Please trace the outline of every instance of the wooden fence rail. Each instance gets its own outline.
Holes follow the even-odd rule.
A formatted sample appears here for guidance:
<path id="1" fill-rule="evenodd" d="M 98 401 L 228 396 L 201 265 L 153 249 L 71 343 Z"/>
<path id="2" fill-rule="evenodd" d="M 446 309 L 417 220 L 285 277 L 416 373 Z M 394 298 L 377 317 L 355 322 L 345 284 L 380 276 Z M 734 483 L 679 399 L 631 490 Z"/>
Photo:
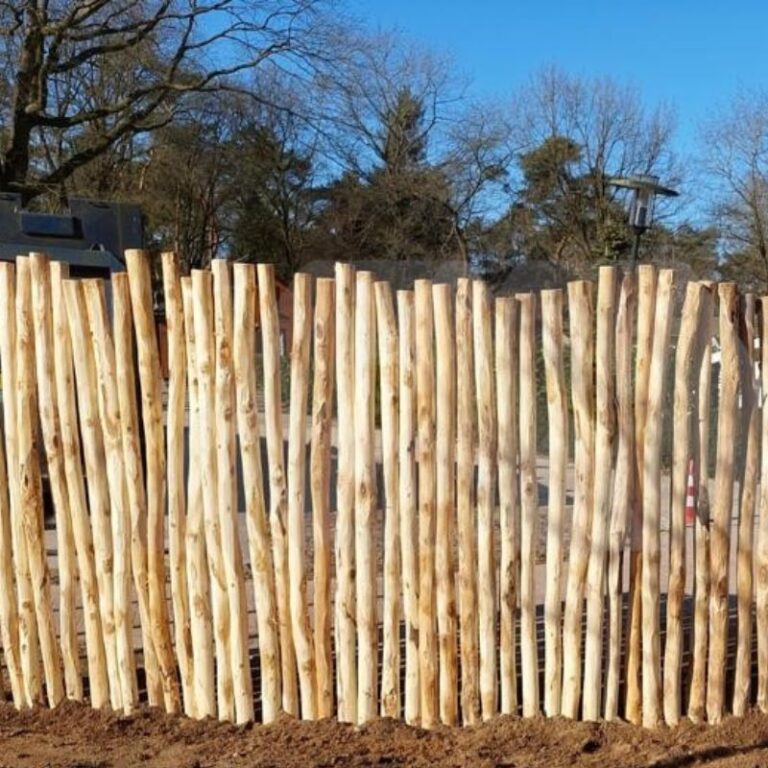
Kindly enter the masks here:
<path id="1" fill-rule="evenodd" d="M 766 301 L 740 295 L 733 284 L 675 283 L 673 272 L 644 265 L 635 273 L 602 266 L 597 285 L 577 280 L 566 288 L 495 298 L 486 284 L 461 277 L 455 286 L 422 280 L 398 292 L 371 274 L 340 263 L 332 277 L 295 276 L 288 388 L 284 388 L 274 269 L 222 261 L 183 277 L 175 254 L 162 254 L 161 270 L 167 333 L 168 382 L 162 380 L 150 256 L 129 250 L 126 273 L 105 281 L 69 279 L 66 268 L 37 252 L 0 266 L 0 629 L 4 685 L 15 706 L 58 705 L 65 697 L 129 713 L 143 702 L 192 717 L 271 722 L 282 712 L 308 719 L 332 716 L 358 724 L 383 714 L 427 727 L 476 723 L 504 713 L 676 724 L 684 715 L 717 723 L 727 711 L 741 716 L 753 703 L 768 712 L 768 445 L 763 370 L 768 361 Z M 690 474 L 697 489 L 693 510 L 688 495 Z M 709 433 L 717 427 L 713 472 Z"/>

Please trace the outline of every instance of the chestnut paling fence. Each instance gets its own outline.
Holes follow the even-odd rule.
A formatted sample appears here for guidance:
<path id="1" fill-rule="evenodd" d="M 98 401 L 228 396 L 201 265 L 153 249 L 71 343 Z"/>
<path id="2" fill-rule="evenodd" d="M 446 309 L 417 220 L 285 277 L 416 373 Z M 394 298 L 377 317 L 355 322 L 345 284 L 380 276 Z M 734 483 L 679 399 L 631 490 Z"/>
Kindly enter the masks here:
<path id="1" fill-rule="evenodd" d="M 217 262 L 184 278 L 172 253 L 161 257 L 170 372 L 164 397 L 148 254 L 128 251 L 126 272 L 105 282 L 69 280 L 65 266 L 37 253 L 0 266 L 0 368 L 2 372 L 2 432 L 0 442 L 0 625 L 6 683 L 16 707 L 87 697 L 93 706 L 132 711 L 146 692 L 149 703 L 196 717 L 272 721 L 279 713 L 362 722 L 383 714 L 423 725 L 474 723 L 502 712 L 629 720 L 651 726 L 689 716 L 716 722 L 729 710 L 740 715 L 755 700 L 768 708 L 768 513 L 768 450 L 759 459 L 761 435 L 768 439 L 768 409 L 760 409 L 759 369 L 768 363 L 768 344 L 759 353 L 756 302 L 730 284 L 674 286 L 673 272 L 643 265 L 634 273 L 601 267 L 598 282 L 495 299 L 485 283 L 460 278 L 455 287 L 422 280 L 403 292 L 341 263 L 332 278 L 294 278 L 289 409 L 283 409 L 278 311 L 272 267 Z M 686 526 L 686 491 L 691 458 L 712 480 L 698 482 L 695 524 Z M 45 543 L 42 466 L 49 480 L 55 515 L 55 557 Z M 537 392 L 546 386 L 546 450 L 538 451 Z M 736 595 L 737 626 L 729 625 L 730 592 Z M 712 387 L 713 343 L 719 354 L 719 377 Z M 736 640 L 735 668 L 728 672 L 729 640 Z M 753 609 L 756 616 L 757 662 L 753 663 Z M 539 504 L 539 482 L 547 486 L 546 503 Z"/>

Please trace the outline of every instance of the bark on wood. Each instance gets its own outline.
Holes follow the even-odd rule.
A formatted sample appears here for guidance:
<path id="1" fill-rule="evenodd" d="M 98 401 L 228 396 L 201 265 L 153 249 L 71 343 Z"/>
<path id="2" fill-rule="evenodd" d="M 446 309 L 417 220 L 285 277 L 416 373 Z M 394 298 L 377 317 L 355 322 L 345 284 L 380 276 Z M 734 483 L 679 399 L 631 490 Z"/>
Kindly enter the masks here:
<path id="1" fill-rule="evenodd" d="M 608 661 L 604 711 L 606 720 L 617 719 L 619 711 L 619 689 L 622 637 L 622 614 L 623 596 L 622 581 L 623 557 L 631 507 L 635 491 L 636 470 L 635 455 L 632 374 L 632 352 L 636 297 L 635 276 L 631 272 L 624 275 L 620 292 L 616 323 L 616 384 L 618 444 L 609 535 L 608 593 L 609 597 Z"/>
<path id="2" fill-rule="evenodd" d="M 588 567 L 589 541 L 593 504 L 593 479 L 595 422 L 594 403 L 594 339 L 592 333 L 594 318 L 592 287 L 589 283 L 579 281 L 568 283 L 569 316 L 571 348 L 572 394 L 574 414 L 575 463 L 575 490 L 569 564 L 563 627 L 563 659 L 562 716 L 577 718 L 581 689 L 581 633 L 584 587 Z"/>
<path id="3" fill-rule="evenodd" d="M 13 395 L 3 398 L 3 415 L 9 488 L 11 539 L 15 569 L 19 626 L 19 653 L 23 683 L 25 704 L 29 707 L 40 703 L 42 693 L 38 639 L 31 580 L 21 518 L 18 445 L 16 383 L 17 379 L 16 320 L 16 271 L 13 264 L 0 261 L 0 306 L 9 308 L 0 327 L 0 365 L 5 389 Z"/>
<path id="4" fill-rule="evenodd" d="M 548 507 L 546 551 L 545 632 L 544 711 L 548 717 L 559 716 L 561 709 L 562 659 L 562 621 L 563 543 L 563 527 L 566 493 L 566 476 L 568 456 L 568 410 L 563 347 L 563 291 L 559 289 L 541 291 L 543 331 L 543 355 L 546 381 L 549 455 Z"/>
<path id="5" fill-rule="evenodd" d="M 117 650 L 114 612 L 112 539 L 109 518 L 109 496 L 106 477 L 104 473 L 105 459 L 103 440 L 98 412 L 97 378 L 93 350 L 90 342 L 83 287 L 79 282 L 69 280 L 64 282 L 64 293 L 72 346 L 79 416 L 87 483 L 88 501 L 92 531 L 103 638 L 108 672 L 110 703 L 113 709 L 121 708 L 121 691 L 117 661 Z"/>
<path id="6" fill-rule="evenodd" d="M 117 391 L 115 353 L 109 326 L 104 285 L 99 280 L 88 280 L 83 283 L 89 327 L 98 384 L 98 407 L 104 444 L 107 479 L 110 497 L 110 514 L 112 541 L 114 613 L 117 660 L 122 708 L 124 714 L 130 714 L 138 702 L 138 695 L 132 637 L 133 627 L 130 557 L 130 524 L 121 439 L 120 414 Z"/>
<path id="7" fill-rule="evenodd" d="M 21 519 L 26 545 L 40 648 L 48 702 L 51 707 L 57 706 L 65 696 L 60 655 L 53 619 L 49 571 L 44 540 L 42 483 L 38 442 L 38 403 L 36 393 L 35 347 L 31 282 L 31 266 L 28 257 L 17 258 L 17 374 L 16 389 L 17 403 L 18 461 Z"/>
<path id="8" fill-rule="evenodd" d="M 290 612 L 290 592 L 288 566 L 287 531 L 287 490 L 283 454 L 283 430 L 280 364 L 280 334 L 274 273 L 274 268 L 270 265 L 259 264 L 257 268 L 262 336 L 266 430 L 270 493 L 269 498 L 275 581 L 280 639 L 281 676 L 283 688 L 283 710 L 294 717 L 299 715 L 299 706 L 295 660 Z M 350 660 L 354 661 L 354 650 Z"/>
<path id="9" fill-rule="evenodd" d="M 196 712 L 194 677 L 194 656 L 191 630 L 189 596 L 186 579 L 186 536 L 187 518 L 184 463 L 187 364 L 185 346 L 184 312 L 181 291 L 179 261 L 177 255 L 171 252 L 162 253 L 163 280 L 168 341 L 168 360 L 169 368 L 167 418 L 168 522 L 168 536 L 175 647 L 179 665 L 184 711 L 190 717 Z"/>
<path id="10" fill-rule="evenodd" d="M 612 474 L 613 444 L 615 429 L 614 341 L 617 268 L 608 266 L 599 269 L 596 346 L 596 425 L 593 503 L 590 550 L 586 588 L 586 631 L 583 699 L 583 720 L 597 720 L 601 713 L 601 679 L 603 636 L 603 621 L 605 597 L 605 572 L 607 556 Z"/>
<path id="11" fill-rule="evenodd" d="M 641 626 L 642 620 L 641 589 L 642 567 L 642 495 L 644 478 L 643 463 L 644 441 L 650 363 L 652 352 L 656 289 L 656 269 L 651 265 L 642 265 L 637 268 L 638 296 L 637 352 L 635 363 L 635 441 L 637 470 L 634 502 L 630 533 L 630 600 L 627 637 L 626 702 L 625 717 L 635 725 L 641 722 L 642 698 L 640 675 L 642 663 L 641 654 Z"/>
<path id="12" fill-rule="evenodd" d="M 711 587 L 709 613 L 709 628 L 710 634 L 706 707 L 708 720 L 712 723 L 720 722 L 723 716 L 725 692 L 725 671 L 727 648 L 730 534 L 734 476 L 734 447 L 737 443 L 737 426 L 738 396 L 740 381 L 738 329 L 738 295 L 736 285 L 731 283 L 719 284 L 719 329 L 721 353 L 720 376 L 720 397 L 718 415 L 715 485 L 712 509 L 710 552 Z"/>
<path id="13" fill-rule="evenodd" d="M 288 556 L 291 620 L 299 676 L 302 718 L 311 720 L 316 717 L 317 700 L 314 646 L 307 605 L 304 542 L 307 413 L 309 390 L 309 369 L 312 327 L 312 281 L 308 274 L 296 274 L 293 285 L 293 321 L 291 359 L 290 402 L 288 460 Z"/>
<path id="14" fill-rule="evenodd" d="M 741 434 L 746 436 L 743 473 L 740 486 L 737 563 L 737 593 L 738 617 L 736 667 L 734 676 L 733 715 L 744 716 L 750 703 L 752 642 L 753 550 L 753 535 L 760 432 L 758 402 L 758 384 L 755 377 L 754 355 L 755 337 L 755 297 L 749 293 L 742 301 L 739 326 L 741 370 Z"/>
<path id="15" fill-rule="evenodd" d="M 113 324 L 122 443 L 130 516 L 131 568 L 138 602 L 148 698 L 151 706 L 160 706 L 163 695 L 162 681 L 153 642 L 149 606 L 147 535 L 147 505 L 136 396 L 136 375 L 134 367 L 134 348 L 130 291 L 127 272 L 112 275 Z"/>
<path id="16" fill-rule="evenodd" d="M 358 723 L 363 723 L 377 716 L 377 684 L 378 638 L 376 592 L 376 560 L 375 521 L 376 491 L 374 442 L 375 432 L 374 416 L 375 412 L 376 324 L 372 272 L 358 272 L 356 276 L 355 311 L 355 383 L 354 406 L 355 452 L 355 550 L 357 585 L 356 597 L 358 641 L 358 698 L 357 711 Z"/>
<path id="17" fill-rule="evenodd" d="M 139 377 L 141 392 L 141 407 L 146 449 L 147 533 L 149 588 L 149 603 L 153 642 L 162 679 L 164 703 L 167 713 L 177 713 L 181 707 L 176 665 L 171 638 L 169 616 L 165 593 L 165 554 L 164 514 L 166 497 L 165 474 L 166 465 L 164 445 L 160 363 L 153 308 L 149 255 L 142 251 L 128 249 L 125 253 L 128 272 L 133 317 L 136 336 Z"/>
<path id="18" fill-rule="evenodd" d="M 457 508 L 458 568 L 462 721 L 466 725 L 476 725 L 480 716 L 477 595 L 477 535 L 474 512 L 475 434 L 476 409 L 475 404 L 471 282 L 466 277 L 457 280 L 456 307 L 457 403 L 457 466 L 456 470 L 457 488 L 456 502 Z"/>
<path id="19" fill-rule="evenodd" d="M 374 286 L 376 305 L 376 323 L 380 364 L 381 430 L 382 459 L 384 482 L 384 595 L 382 669 L 381 715 L 388 717 L 399 717 L 401 703 L 400 680 L 400 619 L 401 613 L 400 592 L 401 588 L 400 569 L 400 525 L 398 499 L 399 488 L 398 475 L 398 346 L 399 342 L 396 316 L 390 285 L 385 282 L 377 282 Z"/>
<path id="20" fill-rule="evenodd" d="M 14 578 L 8 473 L 5 457 L 5 439 L 3 426 L 0 421 L 0 634 L 14 705 L 19 710 L 25 703 L 23 680 L 19 650 L 18 615 Z"/>
<path id="21" fill-rule="evenodd" d="M 517 693 L 516 634 L 519 573 L 518 541 L 520 494 L 518 482 L 518 448 L 520 440 L 518 425 L 518 384 L 521 374 L 519 362 L 518 304 L 513 297 L 495 299 L 495 325 L 496 333 L 495 356 L 498 432 L 498 458 L 500 553 L 499 593 L 500 605 L 500 648 L 501 714 L 516 714 L 518 708 Z"/>
<path id="22" fill-rule="evenodd" d="M 314 558 L 313 587 L 314 593 L 314 647 L 317 685 L 317 716 L 323 718 L 332 716 L 333 700 L 332 614 L 332 539 L 330 497 L 331 469 L 331 450 L 333 418 L 334 366 L 334 279 L 320 277 L 316 284 L 316 298 L 314 320 L 314 343 L 313 352 L 314 374 L 312 400 L 310 483 L 312 507 Z"/>
<path id="23" fill-rule="evenodd" d="M 197 367 L 198 393 L 200 408 L 199 422 L 200 452 L 199 456 L 201 477 L 205 535 L 211 593 L 214 643 L 217 668 L 216 683 L 218 717 L 222 720 L 235 720 L 235 711 L 232 667 L 230 607 L 222 548 L 221 525 L 218 507 L 217 455 L 215 433 L 215 369 L 214 314 L 211 272 L 192 270 L 193 309 L 195 332 L 195 359 Z"/>
<path id="24" fill-rule="evenodd" d="M 336 638 L 338 719 L 343 722 L 357 722 L 357 696 L 355 572 L 354 505 L 355 484 L 354 471 L 354 402 L 355 382 L 354 363 L 355 355 L 354 340 L 355 318 L 355 274 L 352 265 L 338 263 L 335 267 L 336 291 L 336 330 L 337 414 L 338 430 L 336 544 L 336 568 L 337 590 L 335 603 L 336 613 Z"/>
<path id="25" fill-rule="evenodd" d="M 760 486 L 759 513 L 756 554 L 756 611 L 757 633 L 757 705 L 761 712 L 768 712 L 768 403 L 766 399 L 768 395 L 768 295 L 760 299 L 761 318 L 762 322 L 760 343 L 761 355 L 761 417 L 762 449 L 760 463 Z"/>
<path id="26" fill-rule="evenodd" d="M 697 492 L 694 536 L 695 546 L 695 561 L 692 671 L 688 707 L 688 717 L 696 723 L 705 717 L 706 675 L 708 647 L 708 623 L 710 584 L 709 521 L 709 445 L 712 355 L 712 341 L 714 318 L 714 292 L 711 285 L 704 284 L 706 289 L 703 295 L 702 330 L 705 342 L 699 374 L 698 393 L 697 449 L 694 455 L 694 479 Z"/>
<path id="27" fill-rule="evenodd" d="M 256 360 L 256 331 L 257 311 L 256 266 L 247 264 L 235 264 L 234 269 L 234 362 L 240 450 L 242 466 L 247 531 L 257 617 L 261 671 L 262 720 L 266 723 L 273 722 L 281 711 L 281 679 L 277 603 L 275 589 L 272 550 L 265 498 L 261 458 L 261 441 L 259 425 Z"/>
<path id="28" fill-rule="evenodd" d="M 673 436 L 672 495 L 670 517 L 670 551 L 665 653 L 664 660 L 664 718 L 669 725 L 677 724 L 681 715 L 681 684 L 683 640 L 683 617 L 682 613 L 686 579 L 685 524 L 685 508 L 688 479 L 689 460 L 692 455 L 695 442 L 693 438 L 698 395 L 697 390 L 704 339 L 702 332 L 704 303 L 703 298 L 704 289 L 700 284 L 692 282 L 687 286 L 680 331 L 676 346 L 673 416 Z"/>
<path id="29" fill-rule="evenodd" d="M 65 262 L 55 261 L 50 264 L 55 381 L 61 437 L 61 446 L 71 519 L 72 532 L 79 582 L 84 626 L 90 702 L 94 708 L 103 708 L 109 702 L 109 687 L 99 605 L 99 599 L 93 548 L 93 541 L 88 512 L 75 394 L 72 350 L 62 282 L 68 277 L 68 266 Z"/>
<path id="30" fill-rule="evenodd" d="M 236 422 L 233 359 L 233 317 L 230 267 L 224 259 L 217 259 L 212 264 L 214 299 L 215 381 L 215 419 L 217 500 L 223 564 L 229 610 L 229 648 L 236 723 L 244 723 L 253 719 L 254 714 L 252 685 L 248 643 L 249 631 L 242 552 L 239 537 L 239 521 L 237 499 L 236 456 Z"/>
<path id="31" fill-rule="evenodd" d="M 405 655 L 404 716 L 407 723 L 414 724 L 418 722 L 420 710 L 418 589 L 419 585 L 418 560 L 418 550 L 413 543 L 418 540 L 415 448 L 416 436 L 415 359 L 415 320 L 414 295 L 412 291 L 397 291 L 399 339 L 398 359 L 399 377 L 398 448 L 399 456 L 398 476 L 399 482 L 398 499 L 402 569 L 403 605 L 405 625 Z"/>
<path id="32" fill-rule="evenodd" d="M 417 280 L 415 286 L 417 424 L 418 496 L 419 614 L 420 697 L 421 727 L 430 728 L 436 726 L 438 714 L 438 683 L 435 605 L 435 495 L 436 491 L 435 458 L 434 346 L 432 288 L 430 281 Z"/>
<path id="33" fill-rule="evenodd" d="M 538 489 L 536 477 L 536 370 L 535 353 L 535 295 L 531 293 L 517 297 L 520 308 L 520 472 L 521 518 L 520 540 L 521 552 L 520 591 L 521 619 L 522 712 L 524 717 L 533 717 L 540 712 L 539 699 L 535 593 L 534 575 L 536 558 L 538 502 Z"/>
<path id="34" fill-rule="evenodd" d="M 452 291 L 450 285 L 433 285 L 436 357 L 436 538 L 435 570 L 439 653 L 439 705 L 441 722 L 446 725 L 456 725 L 458 721 L 458 684 L 457 677 L 456 608 L 453 555 L 455 502 L 456 382 Z"/>
<path id="35" fill-rule="evenodd" d="M 649 381 L 643 455 L 643 497 L 642 598 L 642 722 L 645 727 L 655 727 L 661 722 L 661 658 L 660 635 L 660 520 L 661 498 L 661 455 L 664 395 L 666 383 L 666 373 L 672 322 L 673 270 L 661 270 L 659 274 L 654 323 L 654 336 Z"/>
<path id="36" fill-rule="evenodd" d="M 194 696 L 195 711 L 191 715 L 197 718 L 216 716 L 217 696 L 214 672 L 214 646 L 209 572 L 206 549 L 201 476 L 202 452 L 201 421 L 192 284 L 192 277 L 182 277 L 181 284 L 187 366 L 189 457 L 190 470 L 187 477 L 187 514 L 185 539 L 186 557 L 186 581 L 189 595 L 190 615 L 190 630 L 193 644 Z M 265 696 L 262 703 L 263 715 L 265 722 L 270 705 Z M 244 459 L 243 466 L 244 482 L 248 488 L 246 463 Z M 263 679 L 269 676 L 268 666 L 262 665 Z M 260 631 L 260 645 L 266 641 Z M 246 491 L 246 515 L 248 508 L 248 495 Z"/>
<path id="37" fill-rule="evenodd" d="M 480 637 L 479 650 L 480 667 L 479 680 L 482 718 L 486 721 L 495 715 L 497 706 L 496 627 L 496 584 L 494 538 L 495 483 L 497 452 L 497 430 L 495 385 L 493 371 L 494 358 L 491 319 L 490 290 L 486 284 L 476 281 L 473 285 L 473 329 L 479 454 L 478 459 L 477 513 L 478 537 L 478 616 Z"/>
<path id="38" fill-rule="evenodd" d="M 35 254 L 30 257 L 34 322 L 37 393 L 45 454 L 56 522 L 59 593 L 59 630 L 64 673 L 65 692 L 68 699 L 82 700 L 83 695 L 76 622 L 76 591 L 77 569 L 68 490 L 66 484 L 55 375 L 51 281 L 49 259 L 41 254 Z"/>

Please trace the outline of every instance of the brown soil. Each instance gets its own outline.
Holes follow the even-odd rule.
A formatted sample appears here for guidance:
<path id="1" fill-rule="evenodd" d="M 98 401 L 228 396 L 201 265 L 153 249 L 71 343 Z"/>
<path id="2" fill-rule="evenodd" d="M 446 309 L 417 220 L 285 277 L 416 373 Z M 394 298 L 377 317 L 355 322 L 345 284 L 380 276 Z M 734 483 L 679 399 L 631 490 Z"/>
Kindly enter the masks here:
<path id="1" fill-rule="evenodd" d="M 233 766 L 440 766 L 479 766 L 517 768 L 641 768 L 684 768 L 688 766 L 727 766 L 731 768 L 765 768 L 768 764 L 768 717 L 753 713 L 742 719 L 729 718 L 720 726 L 710 727 L 686 723 L 677 728 L 649 732 L 624 724 L 587 724 L 560 720 L 500 718 L 477 728 L 435 730 L 428 732 L 389 720 L 380 720 L 358 729 L 328 720 L 313 724 L 285 718 L 272 726 L 239 726 L 169 717 L 146 708 L 128 718 L 69 703 L 54 711 L 41 709 L 19 713 L 8 705 L 0 705 L 0 766 L 62 768 L 105 768 L 109 766 L 155 766 L 159 768 L 193 768 Z"/>

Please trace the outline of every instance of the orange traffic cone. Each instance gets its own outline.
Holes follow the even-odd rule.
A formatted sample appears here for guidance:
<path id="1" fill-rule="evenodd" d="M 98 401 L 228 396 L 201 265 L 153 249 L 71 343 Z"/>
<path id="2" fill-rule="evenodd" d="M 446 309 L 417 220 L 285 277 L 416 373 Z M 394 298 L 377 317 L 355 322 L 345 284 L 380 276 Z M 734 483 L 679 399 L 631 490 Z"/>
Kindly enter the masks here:
<path id="1" fill-rule="evenodd" d="M 685 521 L 688 526 L 694 524 L 696 513 L 696 491 L 694 477 L 694 460 L 690 458 L 688 470 L 688 475 L 685 505 Z"/>

